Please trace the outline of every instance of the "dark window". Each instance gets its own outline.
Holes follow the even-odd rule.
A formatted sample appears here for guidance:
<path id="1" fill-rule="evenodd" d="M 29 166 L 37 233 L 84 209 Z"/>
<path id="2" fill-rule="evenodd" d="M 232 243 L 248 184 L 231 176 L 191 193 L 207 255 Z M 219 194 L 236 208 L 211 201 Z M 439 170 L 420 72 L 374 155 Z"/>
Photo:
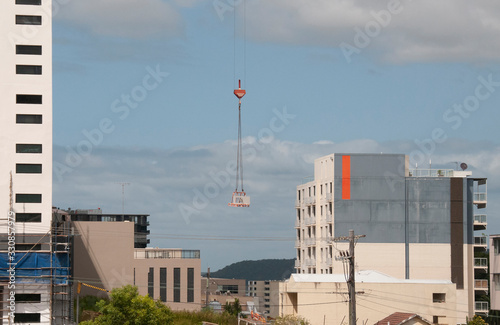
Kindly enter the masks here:
<path id="1" fill-rule="evenodd" d="M 16 203 L 41 203 L 42 201 L 42 195 L 40 194 L 16 194 Z"/>
<path id="2" fill-rule="evenodd" d="M 187 302 L 194 302 L 194 268 L 188 268 L 187 271 L 187 275 L 188 279 L 187 284 Z"/>
<path id="3" fill-rule="evenodd" d="M 446 299 L 446 294 L 444 293 L 433 293 L 433 303 L 444 303 Z"/>
<path id="4" fill-rule="evenodd" d="M 17 94 L 16 97 L 16 103 L 19 104 L 42 104 L 42 95 L 21 94 L 20 94 Z"/>
<path id="5" fill-rule="evenodd" d="M 42 73 L 42 66 L 36 65 L 16 65 L 16 74 L 31 75 L 41 75 Z"/>
<path id="6" fill-rule="evenodd" d="M 16 123 L 19 124 L 42 124 L 42 115 L 33 115 L 21 114 L 17 114 L 16 117 Z"/>
<path id="7" fill-rule="evenodd" d="M 22 5 L 41 5 L 41 0 L 16 0 L 15 3 L 15 4 Z"/>
<path id="8" fill-rule="evenodd" d="M 270 294 L 269 293 L 265 293 L 265 296 L 270 296 Z"/>
<path id="9" fill-rule="evenodd" d="M 154 299 L 154 268 L 149 268 L 148 277 L 148 293 L 149 297 Z"/>
<path id="10" fill-rule="evenodd" d="M 41 244 L 16 244 L 15 246 L 15 250 L 18 251 L 27 251 L 31 250 L 33 251 L 37 251 L 41 250 Z"/>
<path id="11" fill-rule="evenodd" d="M 239 290 L 238 285 L 222 285 L 221 291 L 224 293 L 230 292 L 230 293 L 234 294 L 238 294 L 239 292 Z"/>
<path id="12" fill-rule="evenodd" d="M 42 53 L 42 46 L 38 45 L 16 45 L 16 54 L 25 55 L 41 55 Z"/>
<path id="13" fill-rule="evenodd" d="M 19 303 L 26 302 L 41 302 L 41 295 L 39 294 L 15 294 L 15 300 L 16 304 L 18 301 Z"/>
<path id="14" fill-rule="evenodd" d="M 41 25 L 42 19 L 42 17 L 40 16 L 24 15 L 16 15 L 16 24 L 21 25 Z"/>
<path id="15" fill-rule="evenodd" d="M 174 268 L 174 281 L 173 285 L 174 291 L 173 299 L 174 297 L 174 302 L 180 302 L 180 295 L 181 279 L 181 275 L 180 268 Z"/>
<path id="16" fill-rule="evenodd" d="M 22 174 L 20 173 L 37 174 L 41 174 L 42 172 L 42 164 L 16 164 L 16 173 Z"/>
<path id="17" fill-rule="evenodd" d="M 165 268 L 160 268 L 160 300 L 164 302 L 168 301 L 167 300 L 167 269 Z"/>
<path id="18" fill-rule="evenodd" d="M 15 313 L 14 316 L 14 323 L 40 323 L 41 321 L 40 313 Z"/>
<path id="19" fill-rule="evenodd" d="M 41 213 L 16 213 L 16 222 L 41 222 Z"/>
<path id="20" fill-rule="evenodd" d="M 16 153 L 42 153 L 42 145 L 40 144 L 16 144 Z"/>

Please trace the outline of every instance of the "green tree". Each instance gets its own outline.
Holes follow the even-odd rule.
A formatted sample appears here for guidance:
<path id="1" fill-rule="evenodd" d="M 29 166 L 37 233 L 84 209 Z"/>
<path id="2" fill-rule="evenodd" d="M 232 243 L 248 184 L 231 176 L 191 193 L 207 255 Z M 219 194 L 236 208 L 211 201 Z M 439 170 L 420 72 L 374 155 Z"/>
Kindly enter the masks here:
<path id="1" fill-rule="evenodd" d="M 85 325 L 113 325 L 117 324 L 132 325 L 142 325 L 173 324 L 173 318 L 171 310 L 159 301 L 156 302 L 148 296 L 140 296 L 138 293 L 138 288 L 134 286 L 128 285 L 121 288 L 112 289 L 110 301 L 102 300 L 96 303 L 100 315 L 92 321 L 88 321 L 79 323 Z"/>
<path id="2" fill-rule="evenodd" d="M 235 303 L 226 302 L 225 306 L 224 307 L 224 311 L 230 315 L 232 315 L 237 316 L 242 310 L 242 308 L 238 298 L 236 298 L 234 302 Z"/>
<path id="3" fill-rule="evenodd" d="M 285 315 L 285 316 L 277 318 L 274 324 L 277 325 L 310 325 L 309 321 L 302 317 L 303 316 L 295 315 Z"/>
<path id="4" fill-rule="evenodd" d="M 482 317 L 478 315 L 473 315 L 475 316 L 471 319 L 473 320 L 468 320 L 467 325 L 487 325 L 487 324 L 483 319 Z"/>

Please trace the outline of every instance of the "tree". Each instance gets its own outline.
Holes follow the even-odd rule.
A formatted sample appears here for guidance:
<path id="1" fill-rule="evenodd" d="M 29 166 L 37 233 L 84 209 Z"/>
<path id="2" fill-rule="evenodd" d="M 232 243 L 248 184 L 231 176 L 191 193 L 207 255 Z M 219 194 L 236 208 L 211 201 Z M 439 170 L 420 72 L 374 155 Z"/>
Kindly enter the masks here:
<path id="1" fill-rule="evenodd" d="M 142 325 L 173 324 L 173 318 L 172 313 L 169 308 L 159 301 L 155 301 L 148 296 L 140 296 L 138 293 L 138 288 L 134 286 L 128 285 L 121 288 L 112 289 L 110 301 L 102 300 L 96 303 L 100 315 L 92 321 L 88 321 L 80 323 L 86 325 L 112 325 L 116 324 L 133 325 Z"/>
<path id="2" fill-rule="evenodd" d="M 471 319 L 473 320 L 468 320 L 467 325 L 487 325 L 487 324 L 483 319 L 482 317 L 478 315 L 473 315 L 475 316 Z"/>
<path id="3" fill-rule="evenodd" d="M 285 316 L 277 318 L 274 324 L 277 325 L 310 325 L 309 321 L 302 317 L 303 316 L 295 315 L 285 315 Z"/>
<path id="4" fill-rule="evenodd" d="M 234 302 L 235 303 L 226 302 L 225 306 L 224 307 L 224 311 L 230 315 L 232 315 L 237 316 L 242 310 L 242 308 L 238 298 L 236 298 Z"/>

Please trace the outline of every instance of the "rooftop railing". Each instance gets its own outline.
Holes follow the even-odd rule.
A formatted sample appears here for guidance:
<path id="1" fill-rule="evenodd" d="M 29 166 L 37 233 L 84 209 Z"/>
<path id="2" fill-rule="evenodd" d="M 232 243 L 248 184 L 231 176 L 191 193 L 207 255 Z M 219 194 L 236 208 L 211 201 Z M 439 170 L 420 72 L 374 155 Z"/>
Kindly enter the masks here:
<path id="1" fill-rule="evenodd" d="M 200 259 L 200 250 L 192 250 L 170 249 L 152 249 L 146 248 L 148 249 L 135 249 L 134 254 L 134 259 Z"/>

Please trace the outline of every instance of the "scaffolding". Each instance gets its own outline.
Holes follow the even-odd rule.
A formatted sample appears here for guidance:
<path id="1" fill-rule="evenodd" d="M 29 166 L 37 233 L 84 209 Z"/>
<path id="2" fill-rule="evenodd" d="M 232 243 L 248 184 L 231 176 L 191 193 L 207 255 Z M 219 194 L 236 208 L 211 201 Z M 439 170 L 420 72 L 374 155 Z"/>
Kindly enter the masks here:
<path id="1" fill-rule="evenodd" d="M 16 292 L 15 305 L 29 302 L 18 299 L 17 291 L 41 293 L 38 297 L 39 301 L 30 301 L 29 303 L 40 303 L 40 309 L 46 306 L 49 311 L 50 320 L 44 319 L 40 322 L 54 324 L 73 324 L 73 300 L 71 263 L 73 234 L 69 221 L 63 214 L 53 213 L 52 223 L 49 231 L 45 234 L 29 234 L 15 233 L 15 256 L 9 255 L 9 247 L 7 247 L 8 238 L 7 233 L 0 234 L 0 275 L 0 302 L 2 307 L 0 311 L 0 324 L 11 324 L 8 314 L 10 301 L 8 299 L 11 291 Z M 9 290 L 9 268 L 11 264 L 15 266 L 15 291 Z M 49 299 L 40 299 L 48 292 Z M 9 261 L 9 257 L 15 258 Z M 45 288 L 40 292 L 41 287 Z"/>

